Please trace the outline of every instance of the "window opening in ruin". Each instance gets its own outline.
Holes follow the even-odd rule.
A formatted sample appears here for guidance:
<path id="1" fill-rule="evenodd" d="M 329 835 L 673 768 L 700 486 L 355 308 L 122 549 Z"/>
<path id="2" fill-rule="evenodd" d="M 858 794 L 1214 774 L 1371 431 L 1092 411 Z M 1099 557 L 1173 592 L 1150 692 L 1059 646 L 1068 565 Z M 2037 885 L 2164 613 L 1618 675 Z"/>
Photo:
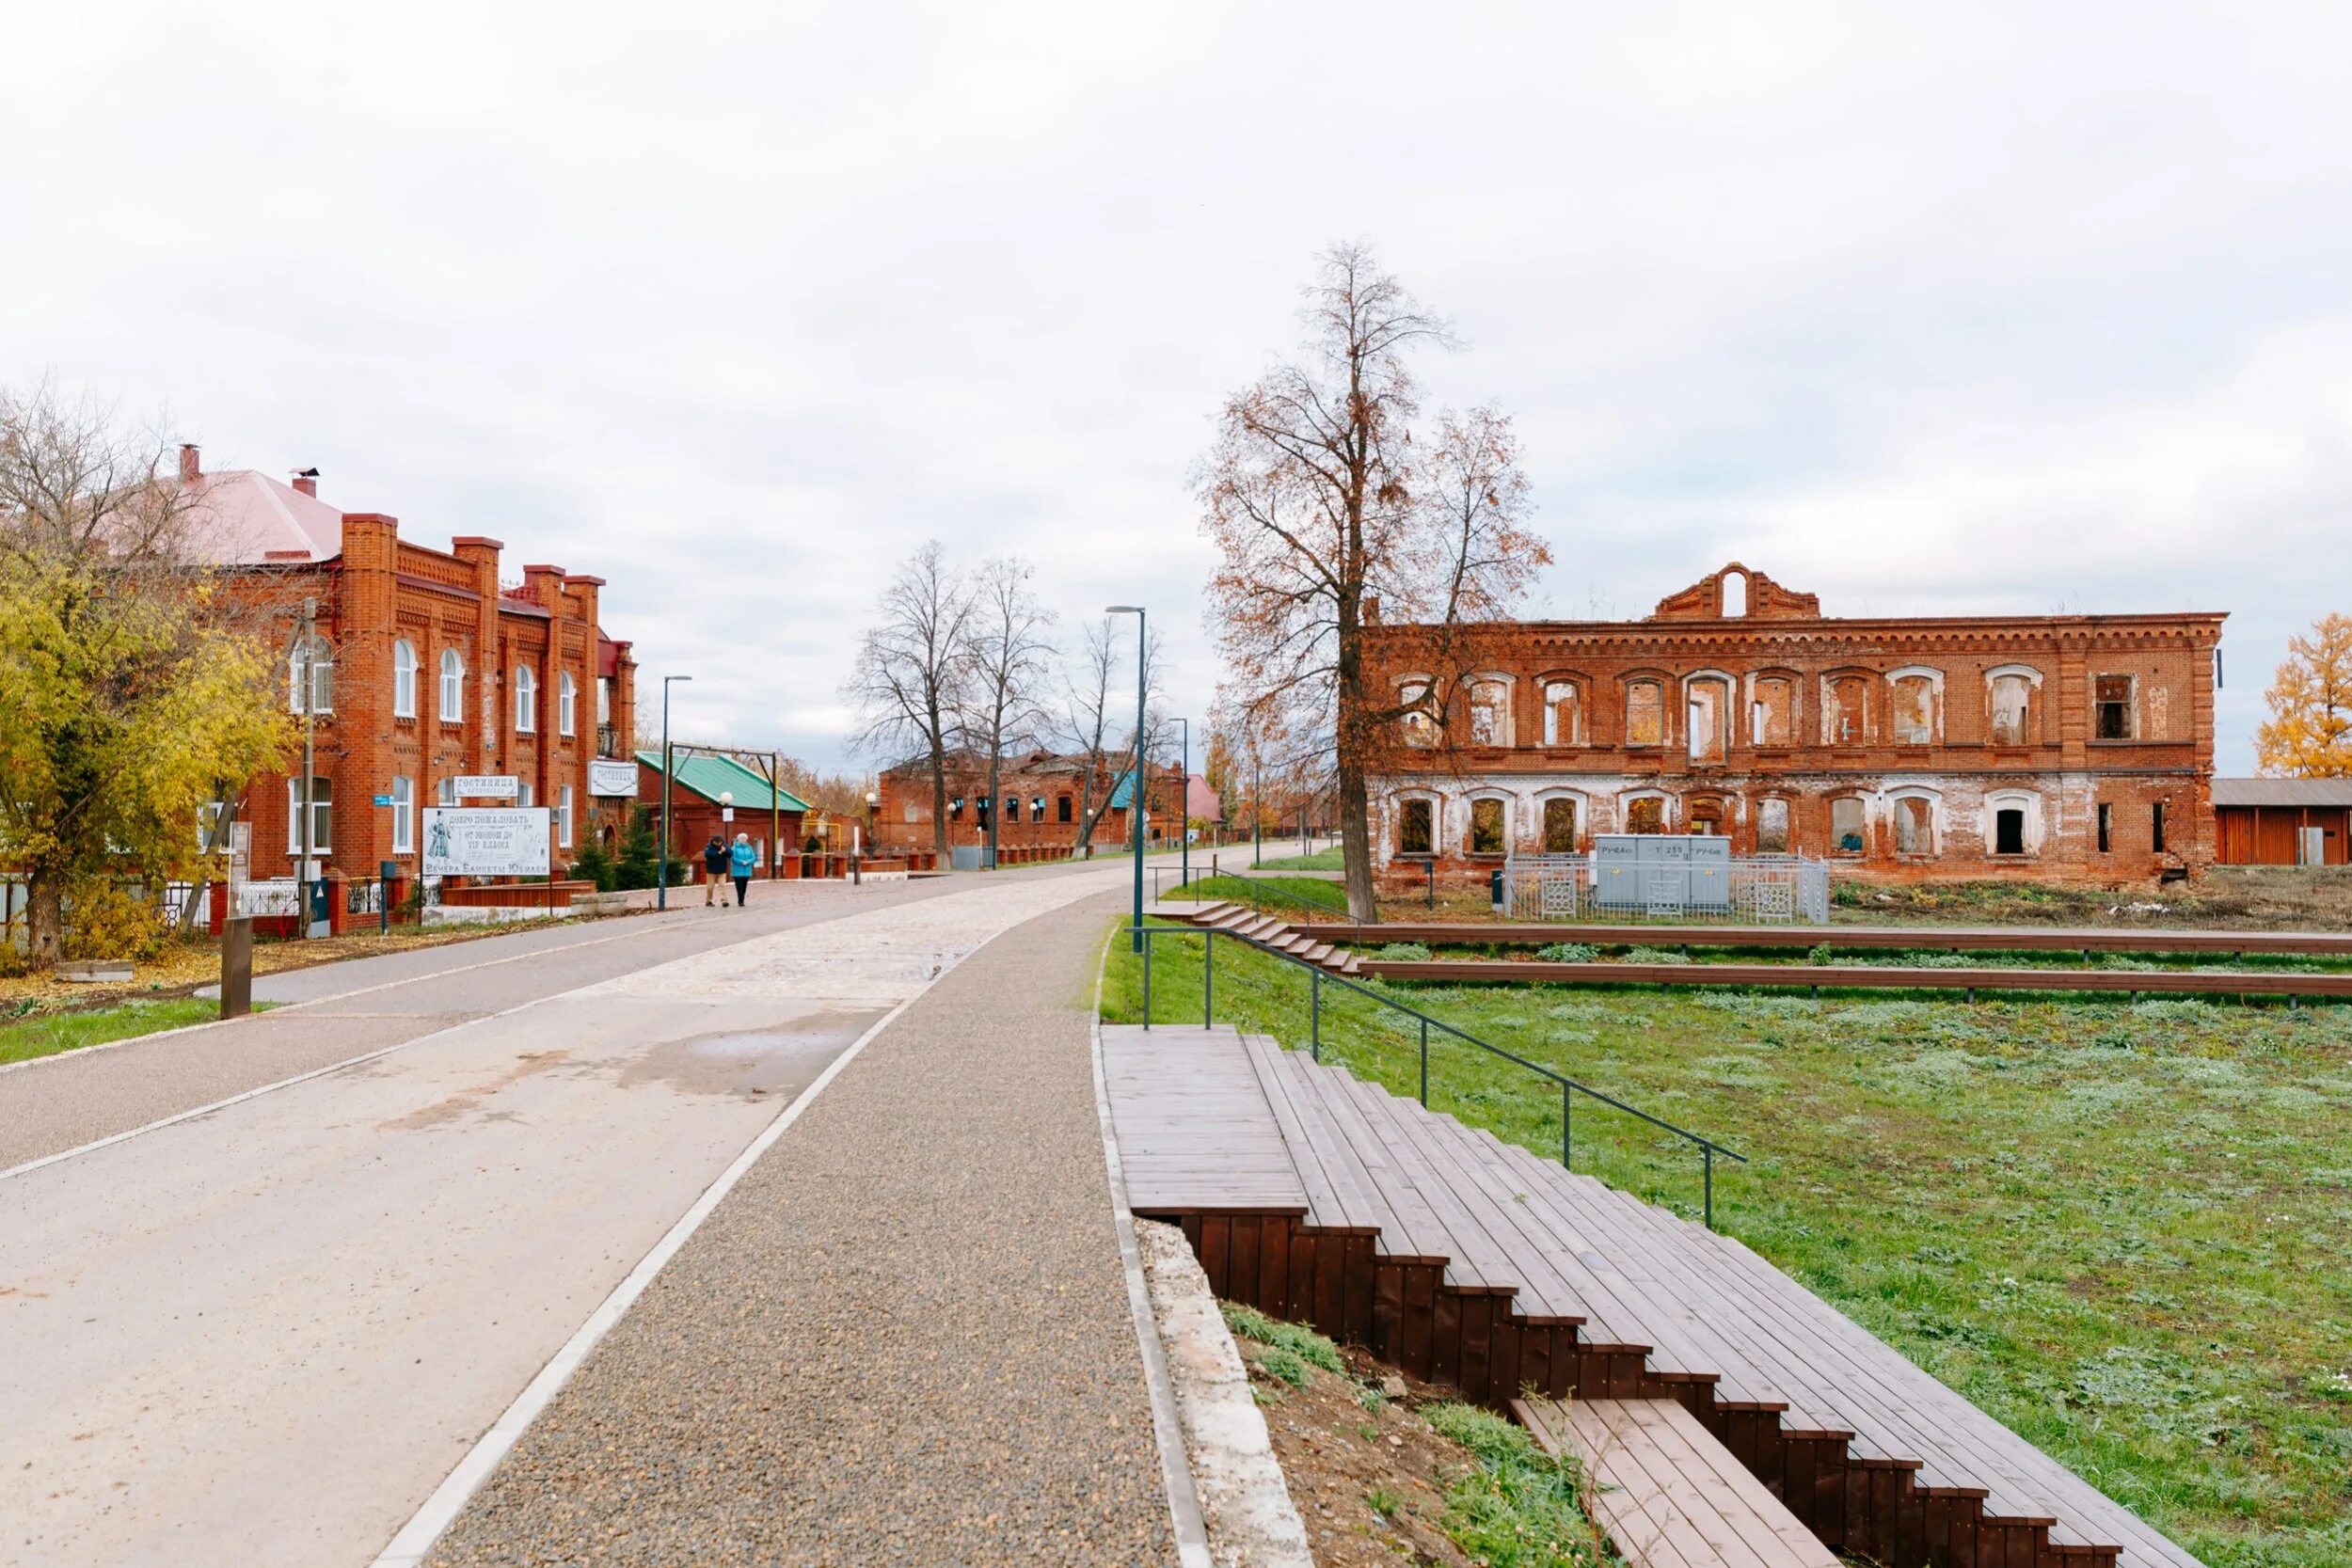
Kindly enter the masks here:
<path id="1" fill-rule="evenodd" d="M 1426 800 L 1408 800 L 1402 803 L 1400 812 L 1399 854 L 1425 856 L 1431 854 L 1434 841 L 1432 802 Z"/>
<path id="2" fill-rule="evenodd" d="M 1635 834 L 1659 834 L 1664 832 L 1662 800 L 1653 796 L 1634 800 L 1629 802 L 1627 812 L 1627 832 Z"/>
<path id="3" fill-rule="evenodd" d="M 1742 572 L 1729 571 L 1724 574 L 1720 582 L 1721 614 L 1727 618 L 1742 617 L 1748 613 L 1749 596 L 1747 576 Z"/>
<path id="4" fill-rule="evenodd" d="M 1066 824 L 1073 820 L 1073 798 L 1068 795 L 1057 796 L 1057 821 Z"/>
<path id="5" fill-rule="evenodd" d="M 1786 748 L 1791 744 L 1794 690 L 1791 682 L 1782 677 L 1763 677 L 1755 681 L 1751 718 L 1755 745 Z"/>
<path id="6" fill-rule="evenodd" d="M 1407 683 L 1402 689 L 1400 696 L 1408 708 L 1401 717 L 1400 723 L 1403 738 L 1406 745 L 1421 748 L 1434 748 L 1438 741 L 1438 724 L 1427 707 L 1433 689 L 1426 682 Z"/>
<path id="7" fill-rule="evenodd" d="M 1700 800 L 1692 803 L 1689 810 L 1689 832 L 1693 834 L 1716 835 L 1723 832 L 1723 819 L 1725 814 L 1723 803 L 1713 800 Z"/>
<path id="8" fill-rule="evenodd" d="M 2112 804 L 2101 801 L 2097 806 L 2097 850 L 2102 853 L 2111 852 L 2112 845 Z"/>
<path id="9" fill-rule="evenodd" d="M 1580 742 L 1581 729 L 1578 689 L 1572 684 L 1564 682 L 1548 685 L 1545 693 L 1544 740 L 1547 745 L 1572 745 Z"/>
<path id="10" fill-rule="evenodd" d="M 1996 677 L 1993 682 L 1991 696 L 1992 719 L 1992 740 L 1998 745 L 2026 745 L 2026 730 L 2031 686 L 2026 676 L 2011 673 Z"/>
<path id="11" fill-rule="evenodd" d="M 2152 847 L 2154 852 L 2161 853 L 2166 852 L 2166 804 L 2157 800 L 2152 806 Z"/>
<path id="12" fill-rule="evenodd" d="M 1897 851 L 1902 855 L 1929 855 L 1934 852 L 1931 807 L 1927 800 L 1906 796 L 1896 802 Z"/>
<path id="13" fill-rule="evenodd" d="M 1899 744 L 1925 745 L 1934 740 L 1933 684 L 1925 676 L 1905 676 L 1894 684 L 1894 721 L 1896 740 Z"/>
<path id="14" fill-rule="evenodd" d="M 1479 683 L 1472 688 L 1469 711 L 1471 744 L 1486 746 L 1507 745 L 1505 728 L 1507 712 L 1505 689 L 1496 683 Z"/>
<path id="15" fill-rule="evenodd" d="M 1831 800 L 1831 835 L 1833 851 L 1839 854 L 1859 855 L 1865 850 L 1865 821 L 1863 802 L 1855 797 L 1843 797 Z"/>
<path id="16" fill-rule="evenodd" d="M 1626 744 L 1629 746 L 1656 746 L 1663 743 L 1663 706 L 1661 687 L 1655 681 L 1644 680 L 1631 683 L 1626 690 Z"/>
<path id="17" fill-rule="evenodd" d="M 1994 816 L 1994 854 L 2017 855 L 2025 853 L 2025 812 L 2021 807 L 2007 806 L 1996 809 Z"/>
<path id="18" fill-rule="evenodd" d="M 1701 680 L 1689 687 L 1688 708 L 1688 744 L 1690 759 L 1695 763 L 1722 763 L 1725 757 L 1730 688 L 1720 680 Z"/>
<path id="19" fill-rule="evenodd" d="M 1577 848 L 1577 807 L 1574 800 L 1553 799 L 1545 801 L 1543 809 L 1543 851 L 1549 854 L 1573 854 Z"/>
<path id="20" fill-rule="evenodd" d="M 1504 804 L 1501 800 L 1482 799 L 1471 801 L 1468 852 L 1474 855 L 1499 855 L 1504 852 Z"/>
<path id="21" fill-rule="evenodd" d="M 1756 802 L 1756 846 L 1757 853 L 1788 853 L 1788 801 L 1776 798 L 1769 798 Z"/>
<path id="22" fill-rule="evenodd" d="M 2100 675 L 2095 678 L 2096 737 L 2103 739 L 2128 739 L 2133 738 L 2131 718 L 2132 677 L 2125 675 Z"/>
<path id="23" fill-rule="evenodd" d="M 1867 687 L 1860 676 L 1840 677 L 1833 684 L 1830 721 L 1830 743 L 1841 745 L 1861 744 L 1865 738 L 1867 722 Z"/>

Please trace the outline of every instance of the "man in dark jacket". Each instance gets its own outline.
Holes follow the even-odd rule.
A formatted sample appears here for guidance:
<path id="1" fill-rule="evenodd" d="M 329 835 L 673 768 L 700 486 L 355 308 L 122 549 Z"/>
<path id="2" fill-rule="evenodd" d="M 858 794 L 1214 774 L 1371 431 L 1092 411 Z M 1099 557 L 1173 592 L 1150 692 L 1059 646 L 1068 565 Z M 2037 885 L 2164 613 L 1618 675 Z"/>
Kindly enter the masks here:
<path id="1" fill-rule="evenodd" d="M 721 836 L 714 833 L 709 839 L 702 853 L 705 874 L 706 907 L 724 903 L 715 895 L 729 873 L 730 849 Z"/>

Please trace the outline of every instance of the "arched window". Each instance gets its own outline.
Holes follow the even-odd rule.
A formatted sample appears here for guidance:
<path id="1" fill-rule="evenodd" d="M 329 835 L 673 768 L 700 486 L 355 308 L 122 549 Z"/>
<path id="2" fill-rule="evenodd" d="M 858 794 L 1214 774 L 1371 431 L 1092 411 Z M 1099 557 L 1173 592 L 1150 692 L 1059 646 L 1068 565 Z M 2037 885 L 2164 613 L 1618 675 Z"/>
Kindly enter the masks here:
<path id="1" fill-rule="evenodd" d="M 456 648 L 445 648 L 440 657 L 437 717 L 444 723 L 462 723 L 465 716 L 464 700 L 465 659 Z"/>
<path id="2" fill-rule="evenodd" d="M 419 659 L 414 645 L 405 639 L 395 640 L 393 647 L 393 673 L 394 676 L 393 713 L 394 718 L 413 719 L 417 717 Z"/>
<path id="3" fill-rule="evenodd" d="M 558 734 L 566 737 L 574 736 L 576 727 L 577 688 L 573 675 L 567 671 L 559 673 L 558 702 Z"/>
<path id="4" fill-rule="evenodd" d="M 1826 682 L 1823 743 L 1831 745 L 1861 745 L 1867 739 L 1867 681 L 1857 673 L 1828 678 Z"/>
<path id="5" fill-rule="evenodd" d="M 1465 852 L 1476 856 L 1500 856 L 1506 852 L 1508 838 L 1508 817 L 1507 801 L 1498 797 L 1482 797 L 1471 800 Z"/>
<path id="6" fill-rule="evenodd" d="M 1543 851 L 1548 854 L 1574 854 L 1578 847 L 1578 802 L 1571 797 L 1553 797 L 1542 800 Z"/>
<path id="7" fill-rule="evenodd" d="M 293 713 L 332 714 L 334 664 L 331 647 L 324 637 L 314 635 L 306 640 L 297 635 L 289 657 L 289 707 Z"/>
<path id="8" fill-rule="evenodd" d="M 1718 676 L 1692 678 L 1686 685 L 1688 755 L 1693 763 L 1723 763 L 1727 752 L 1731 687 L 1727 679 Z"/>
<path id="9" fill-rule="evenodd" d="M 1831 800 L 1831 854 L 1858 857 L 1867 851 L 1867 819 L 1864 800 L 1858 796 L 1841 796 Z"/>
<path id="10" fill-rule="evenodd" d="M 1626 832 L 1634 834 L 1658 834 L 1665 832 L 1664 800 L 1661 796 L 1648 795 L 1633 798 L 1626 802 Z"/>
<path id="11" fill-rule="evenodd" d="M 1743 571 L 1726 570 L 1719 580 L 1719 592 L 1722 615 L 1726 618 L 1738 618 L 1747 615 L 1749 606 L 1748 578 Z"/>
<path id="12" fill-rule="evenodd" d="M 1426 676 L 1406 676 L 1398 681 L 1399 704 L 1404 709 L 1399 721 L 1402 738 L 1406 745 L 1422 749 L 1433 748 L 1438 744 L 1438 729 L 1435 717 L 1428 709 L 1434 689 Z"/>
<path id="13" fill-rule="evenodd" d="M 536 708 L 536 677 L 529 666 L 517 666 L 514 673 L 514 728 L 518 733 L 533 733 L 535 729 Z"/>
<path id="14" fill-rule="evenodd" d="M 1404 856 L 1428 856 L 1434 852 L 1434 832 L 1435 808 L 1433 800 L 1416 797 L 1399 802 L 1397 853 Z"/>
<path id="15" fill-rule="evenodd" d="M 1662 745 L 1664 739 L 1662 686 L 1655 679 L 1641 679 L 1629 683 L 1626 689 L 1625 744 L 1631 747 Z"/>
<path id="16" fill-rule="evenodd" d="M 1753 744 L 1764 748 L 1786 748 L 1791 745 L 1795 728 L 1795 685 L 1788 677 L 1776 675 L 1762 675 L 1755 678 L 1751 686 L 1751 728 Z"/>
<path id="17" fill-rule="evenodd" d="M 1544 689 L 1543 742 L 1549 746 L 1566 746 L 1583 743 L 1583 733 L 1580 690 L 1574 682 L 1559 681 L 1547 684 Z"/>
<path id="18" fill-rule="evenodd" d="M 1899 855 L 1929 856 L 1936 854 L 1939 847 L 1934 797 L 1925 792 L 1898 794 L 1893 800 L 1896 851 Z"/>
<path id="19" fill-rule="evenodd" d="M 1913 668 L 1889 672 L 1893 738 L 1898 745 L 1929 745 L 1940 738 L 1940 705 L 1942 680 L 1939 673 L 1928 669 Z"/>
<path id="20" fill-rule="evenodd" d="M 1469 700 L 1470 742 L 1481 746 L 1509 746 L 1512 742 L 1508 686 L 1499 681 L 1478 680 L 1471 684 Z"/>
<path id="21" fill-rule="evenodd" d="M 2028 790 L 2002 790 L 1987 796 L 1984 802 L 1984 835 L 1994 856 L 2029 856 L 2039 852 L 2042 832 L 2042 799 Z"/>
<path id="22" fill-rule="evenodd" d="M 1789 849 L 1789 801 L 1781 797 L 1767 797 L 1755 801 L 1755 818 L 1756 825 L 1756 849 L 1758 854 L 1787 854 Z"/>
<path id="23" fill-rule="evenodd" d="M 1990 736 L 1994 745 L 2021 746 L 2030 744 L 2033 737 L 2033 698 L 2040 680 L 2039 673 L 2020 665 L 1988 671 L 1987 690 Z"/>

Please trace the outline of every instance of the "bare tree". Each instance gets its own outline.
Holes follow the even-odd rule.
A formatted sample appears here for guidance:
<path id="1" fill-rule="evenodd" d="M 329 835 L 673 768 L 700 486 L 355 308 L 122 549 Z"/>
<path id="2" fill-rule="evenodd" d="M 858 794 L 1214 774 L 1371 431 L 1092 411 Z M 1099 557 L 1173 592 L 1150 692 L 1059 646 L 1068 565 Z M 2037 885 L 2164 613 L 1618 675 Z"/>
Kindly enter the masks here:
<path id="1" fill-rule="evenodd" d="M 1131 711 L 1135 689 L 1127 683 L 1134 655 L 1119 622 L 1107 617 L 1088 625 L 1072 668 L 1065 673 L 1061 703 L 1054 723 L 1055 744 L 1077 757 L 1080 776 L 1076 851 L 1089 852 L 1093 833 L 1122 782 L 1133 773 L 1134 728 L 1131 721 L 1121 727 L 1122 716 Z M 1160 631 L 1154 625 L 1147 634 L 1142 656 L 1147 714 L 1163 706 L 1160 680 L 1163 664 Z M 1157 744 L 1163 721 L 1152 725 L 1153 743 Z"/>
<path id="2" fill-rule="evenodd" d="M 1460 626 L 1504 615 L 1550 555 L 1524 525 L 1528 495 L 1507 420 L 1488 409 L 1440 420 L 1438 439 L 1416 455 L 1410 424 L 1421 409 L 1406 353 L 1417 344 L 1450 345 L 1452 333 L 1376 265 L 1367 246 L 1351 243 L 1327 252 L 1307 295 L 1305 355 L 1227 401 L 1215 443 L 1197 478 L 1205 531 L 1221 552 L 1209 611 L 1229 667 L 1223 698 L 1248 718 L 1251 733 L 1302 779 L 1322 760 L 1338 808 L 1350 910 L 1361 919 L 1374 916 L 1367 784 L 1409 711 L 1447 712 L 1451 696 L 1439 682 L 1410 691 L 1375 691 L 1367 676 L 1367 630 L 1375 608 L 1425 641 L 1414 661 L 1439 675 L 1450 675 Z"/>
<path id="3" fill-rule="evenodd" d="M 853 743 L 856 749 L 887 764 L 921 757 L 925 762 L 932 784 L 934 845 L 943 859 L 949 853 L 947 816 L 947 765 L 959 714 L 966 707 L 973 672 L 969 649 L 975 607 L 971 590 L 946 563 L 941 544 L 933 539 L 902 562 L 880 598 L 880 621 L 866 632 L 844 692 L 858 708 L 862 726 Z"/>
<path id="4" fill-rule="evenodd" d="M 1037 602 L 1030 584 L 1035 570 L 1025 560 L 1009 556 L 982 563 L 972 585 L 965 657 L 968 677 L 963 684 L 957 728 L 964 745 L 987 757 L 987 815 L 989 863 L 994 865 L 999 839 L 1001 766 L 1006 752 L 1033 747 L 1046 721 L 1041 689 L 1055 653 L 1049 633 L 1053 615 Z"/>

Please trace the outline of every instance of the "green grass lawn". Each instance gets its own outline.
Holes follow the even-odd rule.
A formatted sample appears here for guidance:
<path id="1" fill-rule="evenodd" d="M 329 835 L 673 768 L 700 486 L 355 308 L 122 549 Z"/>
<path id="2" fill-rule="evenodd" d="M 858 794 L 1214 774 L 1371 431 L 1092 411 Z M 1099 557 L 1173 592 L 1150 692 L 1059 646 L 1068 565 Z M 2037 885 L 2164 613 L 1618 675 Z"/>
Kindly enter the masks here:
<path id="1" fill-rule="evenodd" d="M 218 1003 L 191 997 L 132 1002 L 92 1010 L 32 1015 L 0 1023 L 0 1065 L 35 1058 L 211 1021 L 218 1018 Z M 263 1010 L 272 1004 L 256 1004 L 256 1011 Z"/>
<path id="2" fill-rule="evenodd" d="M 1322 917 L 1345 918 L 1346 897 L 1340 883 L 1311 878 L 1261 877 L 1246 878 L 1225 875 L 1198 878 L 1185 895 L 1202 902 L 1226 901 L 1251 904 L 1297 921 Z"/>
<path id="3" fill-rule="evenodd" d="M 1278 858 L 1273 846 L 1269 846 L 1267 857 L 1257 863 L 1258 869 L 1278 869 L 1339 871 L 1344 868 L 1343 849 L 1340 845 L 1334 844 L 1311 854 L 1287 854 Z M 1244 844 L 1233 847 L 1245 849 L 1250 847 Z"/>
<path id="4" fill-rule="evenodd" d="M 1717 1170 L 1716 1220 L 1906 1354 L 2220 1568 L 2339 1568 L 2352 1561 L 2352 1006 L 2004 997 L 1973 1003 L 1929 994 L 1808 997 L 1743 991 L 1391 986 L 1424 1010 L 1748 1154 L 1752 1164 Z M 1549 1154 L 1560 1144 L 1558 1102 L 1530 1074 L 1463 1046 L 1438 1047 L 1432 1062 L 1432 1105 Z M 1577 1168 L 1694 1214 L 1697 1163 L 1677 1141 L 1583 1101 L 1576 1114 Z M 1303 1045 L 1307 1033 L 1305 972 L 1220 941 L 1216 1017 Z M 1417 1036 L 1401 1017 L 1325 989 L 1324 1053 L 1404 1094 L 1413 1092 Z M 1200 942 L 1161 939 L 1153 977 L 1154 1020 L 1200 1019 Z M 1104 997 L 1106 1019 L 1139 1020 L 1138 961 L 1114 942 Z"/>

